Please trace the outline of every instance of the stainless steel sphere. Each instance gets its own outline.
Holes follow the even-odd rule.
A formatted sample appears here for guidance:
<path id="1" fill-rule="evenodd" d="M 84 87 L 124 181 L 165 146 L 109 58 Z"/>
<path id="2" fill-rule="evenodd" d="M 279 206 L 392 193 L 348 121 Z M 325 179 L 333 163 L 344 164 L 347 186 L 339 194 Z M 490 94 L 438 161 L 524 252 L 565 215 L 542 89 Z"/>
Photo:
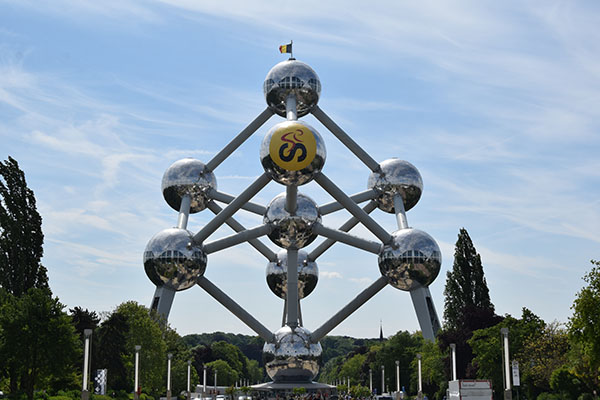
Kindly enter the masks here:
<path id="1" fill-rule="evenodd" d="M 269 262 L 267 266 L 266 275 L 267 283 L 272 292 L 277 296 L 283 299 L 287 298 L 287 279 L 288 263 L 287 250 L 280 250 L 277 255 L 277 262 Z M 298 274 L 298 295 L 300 299 L 308 296 L 314 289 L 318 281 L 319 272 L 316 262 L 308 260 L 308 252 L 299 249 L 297 266 Z"/>
<path id="2" fill-rule="evenodd" d="M 322 351 L 321 343 L 310 343 L 310 332 L 302 327 L 297 327 L 293 329 L 288 326 L 284 326 L 275 333 L 274 341 L 270 343 L 265 343 L 263 350 L 263 359 L 267 373 L 274 382 L 310 382 L 318 374 Z"/>
<path id="3" fill-rule="evenodd" d="M 302 185 L 312 180 L 323 168 L 326 157 L 326 150 L 324 142 L 319 133 L 309 125 L 300 121 L 284 121 L 272 127 L 262 141 L 260 152 L 260 159 L 263 167 L 273 180 L 284 185 Z"/>
<path id="4" fill-rule="evenodd" d="M 380 170 L 370 174 L 368 181 L 368 187 L 377 191 L 379 196 L 375 199 L 379 208 L 386 212 L 395 213 L 393 199 L 394 194 L 399 194 L 402 196 L 405 209 L 407 211 L 416 205 L 420 198 L 423 190 L 423 184 L 421 176 L 418 170 L 409 162 L 395 158 L 380 162 Z"/>
<path id="5" fill-rule="evenodd" d="M 320 80 L 315 72 L 311 67 L 304 63 L 294 59 L 290 59 L 279 63 L 272 68 L 267 75 L 264 82 L 263 87 L 265 98 L 268 105 L 274 112 L 284 117 L 286 116 L 286 99 L 291 94 L 296 95 L 298 117 L 306 115 L 318 102 L 321 90 Z"/>
<path id="6" fill-rule="evenodd" d="M 208 193 L 211 189 L 216 189 L 217 185 L 215 176 L 212 172 L 207 170 L 206 165 L 196 159 L 188 158 L 184 158 L 173 163 L 165 172 L 162 179 L 162 189 L 163 195 L 167 203 L 176 211 L 180 211 L 181 199 L 186 195 L 191 195 L 191 202 L 190 213 L 195 213 L 204 210 L 209 200 Z"/>
<path id="7" fill-rule="evenodd" d="M 271 225 L 272 231 L 268 236 L 274 243 L 283 248 L 288 249 L 300 249 L 310 244 L 317 236 L 313 231 L 314 224 L 322 221 L 316 204 L 312 199 L 305 195 L 298 193 L 297 200 L 297 208 L 296 212 L 293 216 L 285 209 L 286 199 L 286 194 L 282 193 L 274 198 L 269 204 L 263 219 L 263 223 Z"/>
<path id="8" fill-rule="evenodd" d="M 177 291 L 185 290 L 196 284 L 198 278 L 204 274 L 207 263 L 207 256 L 199 247 L 189 247 L 193 234 L 188 230 L 176 228 L 170 228 L 162 231 L 153 236 L 148 243 L 144 252 L 143 261 L 146 274 L 153 283 L 158 286 L 165 286 Z"/>
<path id="9" fill-rule="evenodd" d="M 392 234 L 393 238 L 392 242 L 384 246 L 378 258 L 380 273 L 387 278 L 389 284 L 396 288 L 407 291 L 421 287 L 427 287 L 433 282 L 439 273 L 441 266 L 441 252 L 436 242 L 431 236 L 424 232 L 416 229 L 409 228 L 396 231 Z"/>

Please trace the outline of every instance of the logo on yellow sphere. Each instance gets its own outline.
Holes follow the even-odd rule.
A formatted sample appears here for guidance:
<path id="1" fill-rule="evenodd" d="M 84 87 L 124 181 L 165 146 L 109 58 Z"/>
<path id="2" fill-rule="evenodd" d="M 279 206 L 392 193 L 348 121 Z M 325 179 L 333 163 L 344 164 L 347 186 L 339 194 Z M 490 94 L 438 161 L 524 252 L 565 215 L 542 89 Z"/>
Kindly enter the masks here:
<path id="1" fill-rule="evenodd" d="M 314 159 L 316 155 L 317 142 L 313 134 L 308 127 L 297 123 L 292 123 L 278 129 L 273 134 L 270 141 L 269 152 L 271 159 L 279 166 L 286 170 L 293 171 L 297 171 L 302 169 L 309 165 Z"/>

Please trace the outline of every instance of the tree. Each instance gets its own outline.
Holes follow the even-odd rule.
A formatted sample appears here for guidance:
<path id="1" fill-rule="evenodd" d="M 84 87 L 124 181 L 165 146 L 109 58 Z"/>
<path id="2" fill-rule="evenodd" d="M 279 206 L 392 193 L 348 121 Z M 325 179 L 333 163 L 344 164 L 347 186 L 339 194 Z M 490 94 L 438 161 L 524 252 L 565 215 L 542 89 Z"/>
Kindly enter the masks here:
<path id="1" fill-rule="evenodd" d="M 126 316 L 121 313 L 113 312 L 101 325 L 96 334 L 98 345 L 93 347 L 97 350 L 92 358 L 92 364 L 98 369 L 107 369 L 109 373 L 107 383 L 109 388 L 117 391 L 122 390 L 129 391 L 133 389 L 133 385 L 129 379 L 124 358 L 128 351 L 132 351 L 127 347 L 127 338 L 129 331 L 129 326 Z"/>
<path id="2" fill-rule="evenodd" d="M 490 300 L 488 287 L 485 279 L 480 256 L 477 252 L 466 229 L 461 227 L 456 244 L 452 271 L 448 271 L 444 294 L 445 298 L 444 313 L 444 318 L 446 327 L 451 329 L 460 327 L 459 323 L 467 308 L 488 310 L 493 313 L 494 307 Z"/>
<path id="3" fill-rule="evenodd" d="M 43 253 L 43 235 L 41 227 L 42 220 L 36 208 L 36 203 L 33 191 L 28 188 L 23 171 L 19 167 L 17 161 L 10 157 L 5 161 L 0 163 L 0 286 L 13 295 L 20 296 L 27 292 L 31 288 L 48 288 L 48 280 L 46 268 L 40 263 Z"/>
<path id="4" fill-rule="evenodd" d="M 0 307 L 0 330 L 2 347 L 0 351 L 0 363 L 4 363 L 9 374 L 11 395 L 23 391 L 29 399 L 33 399 L 34 390 L 42 385 L 56 387 L 61 386 L 65 389 L 76 382 L 74 372 L 72 368 L 74 360 L 78 357 L 81 351 L 77 335 L 69 317 L 63 310 L 64 306 L 45 288 L 33 288 L 19 297 L 8 295 Z"/>
<path id="5" fill-rule="evenodd" d="M 589 387 L 598 387 L 600 383 L 599 379 L 600 363 L 600 261 L 591 260 L 593 268 L 583 278 L 587 285 L 581 289 L 577 295 L 572 306 L 573 314 L 569 321 L 568 326 L 570 338 L 581 354 L 582 361 L 586 364 L 585 380 Z"/>
<path id="6" fill-rule="evenodd" d="M 214 377 L 214 373 L 216 370 L 217 374 L 218 386 L 226 386 L 233 385 L 239 378 L 237 371 L 230 367 L 226 361 L 221 360 L 217 360 L 206 364 L 210 372 Z M 216 385 L 217 383 L 213 383 Z"/>

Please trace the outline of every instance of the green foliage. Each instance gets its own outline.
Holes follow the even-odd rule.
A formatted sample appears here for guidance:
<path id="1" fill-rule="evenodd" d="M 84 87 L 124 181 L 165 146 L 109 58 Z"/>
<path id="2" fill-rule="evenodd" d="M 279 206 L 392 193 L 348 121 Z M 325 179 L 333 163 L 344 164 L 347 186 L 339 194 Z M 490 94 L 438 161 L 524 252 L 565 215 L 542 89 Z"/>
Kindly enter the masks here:
<path id="1" fill-rule="evenodd" d="M 356 399 L 369 397 L 371 394 L 368 387 L 361 385 L 355 385 L 350 387 L 350 394 L 352 398 Z"/>
<path id="2" fill-rule="evenodd" d="M 239 375 L 237 371 L 232 368 L 226 361 L 221 360 L 217 360 L 206 364 L 212 377 L 214 375 L 214 371 L 217 371 L 217 386 L 226 386 L 233 385 L 239 379 Z"/>
<path id="3" fill-rule="evenodd" d="M 545 327 L 545 323 L 528 309 L 523 308 L 521 320 L 508 316 L 499 324 L 488 328 L 475 331 L 472 337 L 468 342 L 473 350 L 474 356 L 474 362 L 478 367 L 477 374 L 477 378 L 484 379 L 491 379 L 493 383 L 494 389 L 498 394 L 503 391 L 502 353 L 502 342 L 500 329 L 505 327 L 509 329 L 509 352 L 511 359 L 518 358 L 522 351 L 526 342 L 541 335 Z M 527 369 L 528 360 L 522 360 L 522 368 Z"/>
<path id="4" fill-rule="evenodd" d="M 572 400 L 572 398 L 566 397 L 566 396 L 562 394 L 558 394 L 554 393 L 545 392 L 540 394 L 539 394 L 536 399 L 539 400 Z"/>
<path id="5" fill-rule="evenodd" d="M 552 373 L 550 380 L 550 385 L 553 391 L 557 393 L 563 394 L 566 398 L 572 399 L 576 398 L 583 391 L 583 386 L 580 380 L 573 374 L 569 371 L 568 367 L 564 366 L 557 369 Z"/>
<path id="6" fill-rule="evenodd" d="M 78 339 L 70 318 L 63 310 L 64 306 L 57 299 L 53 297 L 48 289 L 32 288 L 19 297 L 8 294 L 0 308 L 0 331 L 2 347 L 0 351 L 0 366 L 9 373 L 11 382 L 10 392 L 14 393 L 20 390 L 26 393 L 29 399 L 33 399 L 35 389 L 43 383 L 47 383 L 52 377 L 68 375 L 75 360 L 80 352 Z"/>
<path id="7" fill-rule="evenodd" d="M 592 260 L 592 269 L 583 278 L 587 285 L 580 290 L 572 306 L 573 314 L 569 321 L 568 328 L 571 341 L 576 347 L 581 358 L 579 370 L 584 379 L 590 387 L 596 387 L 600 386 L 599 374 L 600 366 L 600 262 Z"/>
<path id="8" fill-rule="evenodd" d="M 434 394 L 439 391 L 441 387 L 446 380 L 444 373 L 444 366 L 442 360 L 443 358 L 439 347 L 436 343 L 424 340 L 419 350 L 419 354 L 421 354 L 421 360 L 422 382 L 423 393 L 428 395 L 428 397 L 433 398 Z M 417 392 L 418 384 L 418 374 L 414 373 L 414 371 L 418 371 L 418 361 L 416 358 L 411 361 L 411 371 L 412 371 L 410 384 L 411 392 Z"/>
<path id="9" fill-rule="evenodd" d="M 0 163 L 0 287 L 17 297 L 23 295 L 31 288 L 48 288 L 48 280 L 46 268 L 40 263 L 43 253 L 43 235 L 41 227 L 42 220 L 36 208 L 36 202 L 33 191 L 27 187 L 25 177 L 16 160 L 10 157 L 5 161 Z"/>
<path id="10" fill-rule="evenodd" d="M 477 252 L 466 229 L 461 227 L 455 247 L 453 270 L 447 272 L 447 276 L 446 285 L 444 291 L 445 300 L 444 311 L 444 318 L 446 326 L 451 329 L 460 327 L 459 323 L 466 307 L 474 307 L 493 311 L 494 307 L 489 296 L 489 291 L 484 274 L 480 256 Z"/>

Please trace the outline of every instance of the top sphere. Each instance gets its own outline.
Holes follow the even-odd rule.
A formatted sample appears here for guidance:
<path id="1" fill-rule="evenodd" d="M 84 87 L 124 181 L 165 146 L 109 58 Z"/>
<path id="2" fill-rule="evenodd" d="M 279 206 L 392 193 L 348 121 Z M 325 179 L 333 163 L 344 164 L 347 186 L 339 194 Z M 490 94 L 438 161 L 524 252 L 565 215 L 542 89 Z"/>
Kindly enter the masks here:
<path id="1" fill-rule="evenodd" d="M 312 108 L 317 104 L 320 96 L 321 88 L 320 80 L 315 72 L 311 67 L 304 63 L 294 59 L 290 59 L 279 63 L 272 68 L 267 75 L 263 85 L 263 89 L 266 101 L 268 105 L 274 112 L 283 117 L 286 117 L 286 99 L 291 94 L 295 94 L 297 103 L 297 116 L 301 117 L 309 113 Z"/>
<path id="2" fill-rule="evenodd" d="M 416 205 L 421 196 L 423 188 L 423 184 L 421 176 L 416 167 L 409 162 L 395 158 L 383 161 L 380 165 L 380 170 L 371 173 L 368 180 L 368 187 L 377 191 L 378 195 L 375 200 L 379 208 L 384 211 L 390 213 L 395 213 L 393 197 L 397 194 L 401 195 L 403 200 L 405 211 L 409 210 Z"/>
<path id="3" fill-rule="evenodd" d="M 216 179 L 213 173 L 207 169 L 205 164 L 195 159 L 189 158 L 184 158 L 173 163 L 165 172 L 162 179 L 162 189 L 163 195 L 167 203 L 174 209 L 179 212 L 182 198 L 186 195 L 191 195 L 191 200 L 190 213 L 195 213 L 204 210 L 210 200 L 208 194 L 211 189 L 217 189 Z"/>

